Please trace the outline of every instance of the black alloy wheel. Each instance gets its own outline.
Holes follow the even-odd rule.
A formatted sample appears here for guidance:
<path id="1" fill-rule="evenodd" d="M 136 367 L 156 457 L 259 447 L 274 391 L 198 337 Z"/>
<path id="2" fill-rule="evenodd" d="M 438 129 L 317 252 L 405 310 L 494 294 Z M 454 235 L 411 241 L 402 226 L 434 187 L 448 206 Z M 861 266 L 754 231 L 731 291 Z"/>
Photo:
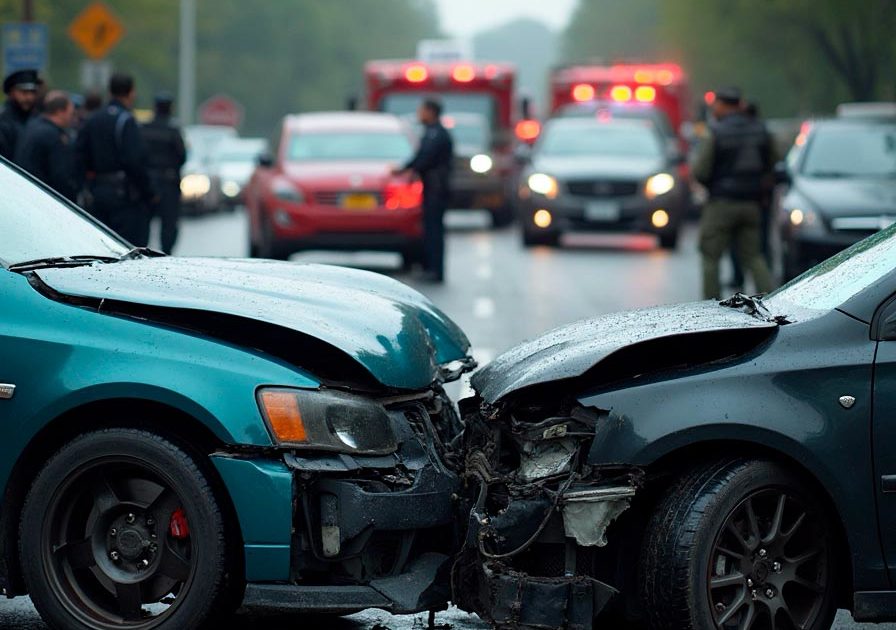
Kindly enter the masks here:
<path id="1" fill-rule="evenodd" d="M 26 584 L 37 609 L 48 623 L 55 628 L 100 630 L 197 628 L 233 603 L 222 601 L 236 593 L 229 581 L 223 518 L 209 484 L 193 458 L 158 435 L 132 429 L 110 429 L 82 435 L 61 449 L 39 474 L 32 487 L 23 512 L 20 537 Z"/>
<path id="2" fill-rule="evenodd" d="M 799 476 L 777 462 L 736 458 L 703 466 L 685 474 L 660 503 L 648 527 L 642 551 L 640 578 L 642 604 L 650 630 L 829 630 L 836 611 L 837 559 L 829 515 L 816 498 L 817 491 Z"/>

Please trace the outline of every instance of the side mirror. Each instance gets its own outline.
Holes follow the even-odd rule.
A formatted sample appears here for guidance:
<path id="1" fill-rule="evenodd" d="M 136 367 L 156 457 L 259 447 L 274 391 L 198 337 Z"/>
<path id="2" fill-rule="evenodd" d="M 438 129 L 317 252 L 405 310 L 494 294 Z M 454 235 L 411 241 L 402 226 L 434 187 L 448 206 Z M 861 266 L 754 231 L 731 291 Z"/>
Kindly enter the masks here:
<path id="1" fill-rule="evenodd" d="M 669 143 L 666 153 L 668 162 L 672 165 L 676 166 L 680 166 L 687 163 L 687 157 L 685 153 L 681 151 L 678 145 L 678 141 L 674 140 Z"/>
<path id="2" fill-rule="evenodd" d="M 774 169 L 774 174 L 776 183 L 781 184 L 790 184 L 792 180 L 791 174 L 786 162 L 780 161 L 775 164 Z"/>
<path id="3" fill-rule="evenodd" d="M 263 152 L 258 155 L 257 162 L 258 166 L 265 168 L 270 168 L 274 166 L 274 158 L 272 154 L 268 152 Z"/>

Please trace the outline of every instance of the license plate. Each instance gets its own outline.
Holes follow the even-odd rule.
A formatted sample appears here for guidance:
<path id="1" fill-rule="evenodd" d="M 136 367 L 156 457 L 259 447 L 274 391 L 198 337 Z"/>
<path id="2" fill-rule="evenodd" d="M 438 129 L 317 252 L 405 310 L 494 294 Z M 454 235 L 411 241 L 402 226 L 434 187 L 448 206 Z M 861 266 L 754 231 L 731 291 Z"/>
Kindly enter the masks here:
<path id="1" fill-rule="evenodd" d="M 354 193 L 350 194 L 347 194 L 342 197 L 342 208 L 349 210 L 369 210 L 377 208 L 377 200 L 375 196 L 371 194 L 363 194 Z"/>
<path id="2" fill-rule="evenodd" d="M 621 211 L 619 203 L 614 201 L 600 200 L 588 202 L 585 207 L 584 216 L 586 220 L 607 222 L 619 220 Z"/>

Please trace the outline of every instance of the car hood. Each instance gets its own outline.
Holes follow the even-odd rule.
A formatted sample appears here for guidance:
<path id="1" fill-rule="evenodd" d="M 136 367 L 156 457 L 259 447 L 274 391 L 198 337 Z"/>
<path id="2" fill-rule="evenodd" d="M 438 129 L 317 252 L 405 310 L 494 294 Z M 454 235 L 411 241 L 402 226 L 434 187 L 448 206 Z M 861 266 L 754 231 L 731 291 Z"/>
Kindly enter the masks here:
<path id="1" fill-rule="evenodd" d="M 471 384 L 486 404 L 494 404 L 513 392 L 536 385 L 579 377 L 621 349 L 650 340 L 737 329 L 774 328 L 779 324 L 762 317 L 749 314 L 740 309 L 722 306 L 714 301 L 655 307 L 611 314 L 574 323 L 554 330 L 511 349 L 473 375 Z"/>
<path id="2" fill-rule="evenodd" d="M 816 210 L 829 217 L 861 216 L 883 214 L 896 214 L 896 179 L 880 178 L 821 178 L 799 177 L 795 182 L 794 187 L 797 192 L 808 199 Z"/>
<path id="3" fill-rule="evenodd" d="M 324 342 L 351 357 L 384 386 L 401 389 L 422 389 L 440 378 L 440 365 L 466 358 L 470 345 L 464 333 L 426 298 L 408 286 L 376 273 L 327 265 L 299 264 L 259 260 L 159 257 L 70 268 L 43 269 L 34 273 L 55 292 L 68 296 L 197 312 L 214 320 L 216 313 L 238 317 L 249 337 L 252 321 L 284 328 L 283 343 L 289 343 L 291 330 Z"/>
<path id="4" fill-rule="evenodd" d="M 664 160 L 654 157 L 585 156 L 566 157 L 537 155 L 533 160 L 532 166 L 534 171 L 543 172 L 560 179 L 575 178 L 592 178 L 627 179 L 642 180 L 664 169 Z"/>
<path id="5" fill-rule="evenodd" d="M 347 161 L 333 161 L 288 163 L 283 166 L 283 174 L 296 183 L 315 186 L 324 185 L 332 185 L 347 186 L 349 182 L 353 188 L 376 188 L 383 185 L 390 177 L 391 167 L 398 165 L 382 161 Z"/>
<path id="6" fill-rule="evenodd" d="M 253 164 L 249 163 L 229 163 L 218 166 L 217 173 L 222 180 L 231 180 L 243 185 L 249 180 L 255 168 Z"/>

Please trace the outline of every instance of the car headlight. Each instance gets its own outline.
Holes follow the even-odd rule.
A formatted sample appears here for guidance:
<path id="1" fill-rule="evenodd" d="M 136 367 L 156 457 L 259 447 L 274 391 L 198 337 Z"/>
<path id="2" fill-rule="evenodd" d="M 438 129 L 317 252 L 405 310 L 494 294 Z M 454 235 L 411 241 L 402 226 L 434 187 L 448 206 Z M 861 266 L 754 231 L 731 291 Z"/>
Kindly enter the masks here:
<path id="1" fill-rule="evenodd" d="M 293 448 L 367 454 L 387 454 L 396 451 L 397 444 L 388 413 L 382 405 L 363 397 L 334 391 L 302 390 L 283 388 L 265 388 L 258 392 L 258 403 L 266 423 L 278 445 Z"/>
<path id="2" fill-rule="evenodd" d="M 484 174 L 491 170 L 493 165 L 493 161 L 491 157 L 485 154 L 476 154 L 470 160 L 470 167 L 472 171 L 480 174 Z"/>
<path id="3" fill-rule="evenodd" d="M 300 189 L 286 182 L 279 182 L 274 185 L 272 191 L 275 197 L 282 200 L 298 204 L 304 203 L 305 199 Z"/>
<path id="4" fill-rule="evenodd" d="M 186 174 L 181 180 L 180 187 L 181 191 L 184 196 L 193 198 L 201 196 L 208 193 L 211 187 L 210 179 L 206 174 Z"/>
<path id="5" fill-rule="evenodd" d="M 222 183 L 222 191 L 225 196 L 232 198 L 238 196 L 241 190 L 241 185 L 237 182 L 232 180 L 228 180 Z"/>
<path id="6" fill-rule="evenodd" d="M 533 173 L 528 177 L 527 182 L 529 189 L 534 192 L 545 196 L 549 198 L 556 198 L 558 191 L 558 184 L 555 178 L 543 173 Z"/>
<path id="7" fill-rule="evenodd" d="M 645 193 L 649 200 L 669 192 L 675 187 L 675 179 L 670 173 L 659 173 L 649 178 L 645 185 Z"/>
<path id="8" fill-rule="evenodd" d="M 794 207 L 789 210 L 787 217 L 792 228 L 800 230 L 812 229 L 819 225 L 819 217 L 813 210 L 806 208 Z"/>

